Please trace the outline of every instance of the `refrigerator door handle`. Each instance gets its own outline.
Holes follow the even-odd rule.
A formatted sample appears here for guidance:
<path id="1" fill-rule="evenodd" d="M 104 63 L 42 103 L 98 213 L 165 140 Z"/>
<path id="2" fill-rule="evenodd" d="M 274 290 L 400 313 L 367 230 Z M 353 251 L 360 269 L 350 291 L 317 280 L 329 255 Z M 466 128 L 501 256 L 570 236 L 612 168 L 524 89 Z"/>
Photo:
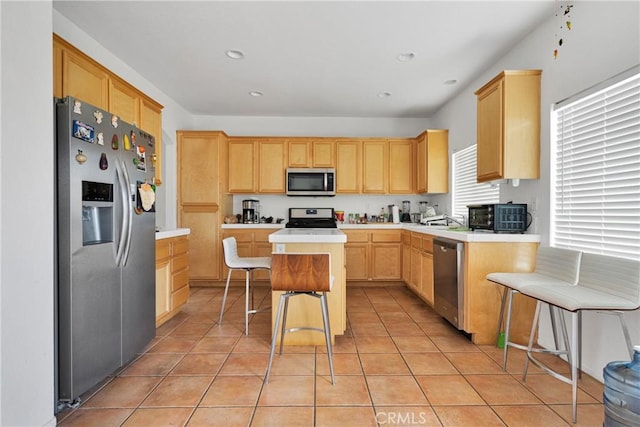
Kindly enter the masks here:
<path id="1" fill-rule="evenodd" d="M 121 268 L 122 264 L 122 261 L 124 253 L 126 240 L 126 232 L 128 213 L 128 194 L 126 186 L 125 179 L 119 160 L 115 161 L 116 167 L 116 172 L 118 183 L 118 187 L 122 205 L 122 216 L 120 222 L 120 236 L 119 236 L 116 254 L 116 265 Z"/>
<path id="2" fill-rule="evenodd" d="M 124 177 L 125 194 L 127 199 L 125 215 L 126 219 L 126 235 L 125 246 L 123 255 L 122 260 L 122 267 L 126 266 L 128 260 L 131 241 L 133 218 L 133 209 L 130 190 L 131 188 L 131 183 L 129 177 L 128 171 L 124 161 L 122 161 L 122 170 Z"/>

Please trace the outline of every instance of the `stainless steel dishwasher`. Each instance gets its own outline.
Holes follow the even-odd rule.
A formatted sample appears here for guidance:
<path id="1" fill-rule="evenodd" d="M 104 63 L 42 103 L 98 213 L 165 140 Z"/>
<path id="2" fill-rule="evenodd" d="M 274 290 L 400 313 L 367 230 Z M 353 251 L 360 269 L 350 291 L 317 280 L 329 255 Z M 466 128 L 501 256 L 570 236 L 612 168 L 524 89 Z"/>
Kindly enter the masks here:
<path id="1" fill-rule="evenodd" d="M 433 241 L 434 281 L 434 305 L 435 311 L 459 329 L 463 329 L 464 297 L 463 274 L 464 252 L 464 243 L 437 237 Z"/>

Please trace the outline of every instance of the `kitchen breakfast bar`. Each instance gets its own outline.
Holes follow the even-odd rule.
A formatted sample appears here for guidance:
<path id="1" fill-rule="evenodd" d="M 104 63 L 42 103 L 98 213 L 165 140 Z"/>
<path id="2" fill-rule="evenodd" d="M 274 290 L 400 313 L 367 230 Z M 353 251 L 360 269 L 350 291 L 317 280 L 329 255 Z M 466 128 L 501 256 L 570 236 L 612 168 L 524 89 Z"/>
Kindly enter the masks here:
<path id="1" fill-rule="evenodd" d="M 333 343 L 336 335 L 342 335 L 346 329 L 346 283 L 344 245 L 348 238 L 341 230 L 334 228 L 319 229 L 315 228 L 306 229 L 290 228 L 285 228 L 268 235 L 274 253 L 329 253 L 331 258 L 331 274 L 333 278 L 333 284 L 331 290 L 327 295 L 331 334 L 331 339 Z M 318 299 L 305 296 L 291 299 L 288 310 L 287 327 L 307 327 L 322 328 L 323 323 Z M 313 331 L 304 330 L 286 335 L 284 345 L 324 345 L 324 334 Z M 277 307 L 279 298 L 282 292 L 272 292 L 272 307 Z M 275 320 L 276 310 L 272 310 L 272 327 Z"/>

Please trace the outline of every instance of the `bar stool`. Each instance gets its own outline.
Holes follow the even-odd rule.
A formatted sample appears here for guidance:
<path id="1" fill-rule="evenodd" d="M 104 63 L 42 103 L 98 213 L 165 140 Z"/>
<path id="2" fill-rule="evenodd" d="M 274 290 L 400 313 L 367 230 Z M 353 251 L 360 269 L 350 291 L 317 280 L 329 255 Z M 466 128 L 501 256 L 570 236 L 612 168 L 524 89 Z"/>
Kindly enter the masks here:
<path id="1" fill-rule="evenodd" d="M 253 298 L 250 310 L 249 305 L 250 277 L 253 282 L 253 270 L 271 270 L 271 257 L 242 257 L 238 256 L 237 243 L 235 237 L 229 237 L 222 240 L 223 246 L 225 263 L 229 270 L 226 283 L 219 320 L 219 325 L 221 325 L 225 307 L 231 275 L 233 270 L 245 270 L 245 334 L 248 335 L 248 315 L 258 312 L 253 307 Z"/>
<path id="2" fill-rule="evenodd" d="M 595 311 L 599 313 L 618 315 L 630 358 L 633 359 L 633 346 L 623 312 L 640 309 L 640 261 L 595 254 L 583 253 L 580 265 L 579 282 L 574 286 L 555 287 L 544 284 L 533 284 L 521 289 L 522 293 L 538 301 L 531 331 L 523 379 L 526 380 L 528 362 L 530 361 L 552 376 L 572 386 L 572 421 L 577 423 L 577 385 L 580 367 L 576 360 L 580 361 L 581 337 L 581 313 L 585 310 Z M 538 325 L 541 301 L 571 314 L 571 354 L 568 358 L 571 368 L 570 377 L 555 371 L 533 356 L 533 334 Z"/>
<path id="3" fill-rule="evenodd" d="M 332 356 L 332 349 L 329 316 L 327 305 L 327 294 L 331 289 L 334 280 L 331 274 L 331 262 L 329 253 L 273 253 L 272 257 L 271 282 L 273 291 L 285 291 L 280 297 L 273 332 L 269 361 L 264 383 L 268 383 L 273 358 L 278 335 L 278 327 L 282 318 L 280 337 L 280 354 L 282 354 L 284 339 L 286 333 L 304 330 L 311 330 L 324 332 L 332 384 L 335 384 Z M 308 295 L 320 300 L 324 328 L 300 326 L 287 329 L 286 324 L 289 298 L 301 295 Z"/>
<path id="4" fill-rule="evenodd" d="M 509 338 L 513 296 L 527 286 L 535 284 L 543 284 L 553 286 L 569 286 L 577 284 L 581 252 L 573 250 L 551 247 L 542 247 L 537 248 L 535 268 L 533 272 L 520 273 L 516 272 L 501 272 L 491 273 L 486 276 L 487 280 L 494 282 L 505 287 L 503 294 L 498 324 L 498 334 L 502 326 L 505 304 L 507 308 L 505 324 L 505 339 L 503 355 L 503 371 L 507 370 L 507 360 L 509 347 L 527 350 L 527 346 L 511 342 Z M 560 348 L 554 309 L 550 304 L 549 308 L 556 350 L 553 354 L 564 354 L 569 356 L 569 340 L 561 310 L 557 313 L 560 318 L 564 346 L 564 350 L 560 350 Z M 548 350 L 544 352 L 552 352 Z"/>

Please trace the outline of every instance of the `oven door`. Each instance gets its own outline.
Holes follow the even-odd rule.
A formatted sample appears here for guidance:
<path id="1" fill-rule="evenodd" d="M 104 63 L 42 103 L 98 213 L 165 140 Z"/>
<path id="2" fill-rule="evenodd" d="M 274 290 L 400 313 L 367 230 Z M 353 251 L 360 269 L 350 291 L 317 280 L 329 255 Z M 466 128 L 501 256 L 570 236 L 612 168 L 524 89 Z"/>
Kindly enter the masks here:
<path id="1" fill-rule="evenodd" d="M 286 191 L 287 196 L 335 196 L 335 169 L 300 168 L 287 168 Z"/>

